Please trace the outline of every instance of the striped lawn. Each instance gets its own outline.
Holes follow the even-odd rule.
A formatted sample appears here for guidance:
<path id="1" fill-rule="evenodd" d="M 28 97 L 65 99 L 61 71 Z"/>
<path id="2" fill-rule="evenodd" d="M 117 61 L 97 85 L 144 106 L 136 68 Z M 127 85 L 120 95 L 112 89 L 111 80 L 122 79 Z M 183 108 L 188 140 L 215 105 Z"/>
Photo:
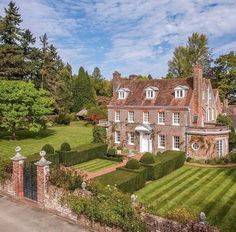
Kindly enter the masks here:
<path id="1" fill-rule="evenodd" d="M 163 215 L 163 216 L 171 209 L 182 207 L 190 209 L 197 215 L 202 211 L 206 213 L 207 217 L 207 221 L 211 224 L 219 227 L 226 232 L 236 231 L 236 168 L 208 168 L 194 167 L 185 165 L 185 166 L 158 180 L 149 183 L 142 189 L 137 192 L 138 198 L 140 201 L 152 207 L 154 207 L 158 214 Z"/>
<path id="2" fill-rule="evenodd" d="M 76 168 L 84 170 L 90 172 L 96 172 L 101 170 L 112 166 L 118 164 L 117 162 L 103 159 L 95 159 L 90 161 L 84 162 L 73 166 L 71 167 Z"/>

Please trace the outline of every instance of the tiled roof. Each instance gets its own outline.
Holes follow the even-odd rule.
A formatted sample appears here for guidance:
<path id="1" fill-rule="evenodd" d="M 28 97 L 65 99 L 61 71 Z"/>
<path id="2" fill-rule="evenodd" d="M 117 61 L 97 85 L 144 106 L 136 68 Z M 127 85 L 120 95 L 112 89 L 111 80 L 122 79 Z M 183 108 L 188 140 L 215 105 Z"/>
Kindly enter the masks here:
<path id="1" fill-rule="evenodd" d="M 119 88 L 128 88 L 130 91 L 127 98 L 123 100 L 118 100 L 118 93 L 116 92 L 113 97 L 109 105 L 113 105 L 118 106 L 118 105 L 137 106 L 189 106 L 192 97 L 193 91 L 193 77 L 188 78 L 172 79 L 165 79 L 143 80 L 127 80 L 121 79 L 121 82 Z M 176 99 L 174 95 L 174 89 L 178 86 L 186 86 L 190 89 L 187 90 L 187 96 L 181 99 Z M 145 89 L 151 86 L 158 88 L 157 94 L 154 99 L 146 99 L 145 94 Z"/>

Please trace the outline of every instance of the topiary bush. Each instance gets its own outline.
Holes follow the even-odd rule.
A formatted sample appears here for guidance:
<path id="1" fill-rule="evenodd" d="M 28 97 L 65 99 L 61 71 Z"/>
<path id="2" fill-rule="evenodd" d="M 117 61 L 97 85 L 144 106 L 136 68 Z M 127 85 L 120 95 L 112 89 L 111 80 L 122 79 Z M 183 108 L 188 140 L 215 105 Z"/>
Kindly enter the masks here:
<path id="1" fill-rule="evenodd" d="M 125 168 L 130 169 L 131 169 L 135 170 L 140 168 L 140 164 L 137 160 L 133 159 L 130 160 L 126 163 Z"/>
<path id="2" fill-rule="evenodd" d="M 101 126 L 94 126 L 93 129 L 93 142 L 96 143 L 106 143 L 107 136 L 105 135 L 107 135 L 106 130 L 106 128 Z"/>
<path id="3" fill-rule="evenodd" d="M 151 164 L 155 163 L 155 156 L 151 153 L 149 152 L 147 152 L 141 157 L 140 162 L 144 164 Z"/>
<path id="4" fill-rule="evenodd" d="M 109 148 L 107 154 L 108 157 L 112 157 L 116 156 L 116 152 L 117 153 L 115 148 Z"/>
<path id="5" fill-rule="evenodd" d="M 55 150 L 54 152 L 54 147 L 53 146 L 49 144 L 45 144 L 42 148 L 41 150 L 45 151 L 47 155 L 48 154 L 54 154 Z"/>
<path id="6" fill-rule="evenodd" d="M 65 142 L 61 144 L 60 150 L 63 151 L 71 151 L 71 147 L 69 143 Z"/>

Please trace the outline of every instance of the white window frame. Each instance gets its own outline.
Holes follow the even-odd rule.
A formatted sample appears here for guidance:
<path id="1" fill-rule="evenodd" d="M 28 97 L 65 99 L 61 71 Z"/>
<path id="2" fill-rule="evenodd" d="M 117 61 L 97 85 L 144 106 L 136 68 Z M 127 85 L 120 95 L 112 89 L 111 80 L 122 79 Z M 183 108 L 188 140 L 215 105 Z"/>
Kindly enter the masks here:
<path id="1" fill-rule="evenodd" d="M 173 139 L 173 144 L 172 147 L 173 145 L 173 150 L 180 150 L 180 136 L 173 136 L 172 141 Z M 178 142 L 176 140 L 177 138 Z M 178 146 L 175 145 L 178 144 Z"/>
<path id="2" fill-rule="evenodd" d="M 123 91 L 119 91 L 118 94 L 118 99 L 125 99 L 127 94 L 126 91 L 122 90 Z"/>
<path id="3" fill-rule="evenodd" d="M 176 126 L 179 126 L 180 124 L 180 113 L 179 112 L 176 112 L 172 113 L 172 124 Z M 176 117 L 177 115 L 177 119 Z"/>
<path id="4" fill-rule="evenodd" d="M 128 135 L 128 145 L 134 145 L 135 143 L 135 141 L 134 132 L 129 132 Z"/>
<path id="5" fill-rule="evenodd" d="M 121 120 L 121 116 L 120 111 L 115 111 L 115 122 L 120 122 Z"/>
<path id="6" fill-rule="evenodd" d="M 215 120 L 215 109 L 213 107 L 212 110 L 211 114 L 212 118 L 210 119 Z"/>
<path id="7" fill-rule="evenodd" d="M 115 131 L 115 142 L 116 144 L 120 144 L 121 138 L 121 136 L 120 131 Z"/>
<path id="8" fill-rule="evenodd" d="M 143 123 L 145 124 L 149 124 L 149 112 L 143 112 Z M 147 119 L 147 120 L 146 121 L 146 119 Z"/>
<path id="9" fill-rule="evenodd" d="M 158 135 L 158 148 L 164 149 L 166 145 L 166 136 L 164 135 Z M 163 142 L 162 139 L 164 138 L 164 147 L 162 143 Z"/>
<path id="10" fill-rule="evenodd" d="M 146 90 L 146 98 L 149 99 L 154 99 L 155 97 L 155 91 L 153 90 Z"/>
<path id="11" fill-rule="evenodd" d="M 128 114 L 128 122 L 130 123 L 134 123 L 134 111 L 129 111 Z M 132 116 L 132 117 L 129 116 L 133 115 Z M 132 119 L 132 120 L 129 119 L 133 118 Z"/>
<path id="12" fill-rule="evenodd" d="M 216 151 L 218 158 L 225 156 L 225 149 L 226 151 L 225 146 L 225 140 L 223 139 L 216 139 Z"/>
<path id="13" fill-rule="evenodd" d="M 165 124 L 165 112 L 158 112 L 158 124 L 163 125 Z"/>
<path id="14" fill-rule="evenodd" d="M 185 91 L 186 93 L 185 89 L 176 89 L 175 92 L 175 98 L 176 98 L 180 99 L 185 97 Z"/>

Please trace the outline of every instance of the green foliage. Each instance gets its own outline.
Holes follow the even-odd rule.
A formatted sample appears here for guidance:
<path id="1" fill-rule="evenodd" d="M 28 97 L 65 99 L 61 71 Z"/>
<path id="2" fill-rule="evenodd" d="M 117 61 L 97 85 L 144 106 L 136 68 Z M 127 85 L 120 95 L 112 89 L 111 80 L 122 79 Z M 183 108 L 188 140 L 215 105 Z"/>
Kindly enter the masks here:
<path id="1" fill-rule="evenodd" d="M 125 167 L 119 167 L 121 168 L 117 168 L 117 170 L 109 173 L 102 176 L 97 177 L 97 180 L 106 186 L 107 185 L 113 185 L 115 186 L 123 192 L 133 193 L 135 191 L 143 187 L 144 187 L 145 183 L 147 179 L 147 172 L 146 168 L 141 167 L 141 168 L 136 170 L 124 168 Z"/>
<path id="2" fill-rule="evenodd" d="M 70 125 L 70 124 L 72 120 L 72 118 L 70 114 L 68 113 L 59 113 L 58 117 L 56 117 L 55 121 L 57 124 L 64 125 Z"/>
<path id="3" fill-rule="evenodd" d="M 50 166 L 55 166 L 59 165 L 59 154 L 57 153 L 53 153 L 55 154 L 46 154 L 46 158 L 45 156 L 46 160 L 47 160 L 51 162 Z M 40 156 L 39 153 L 35 153 L 26 157 L 28 158 L 24 161 L 27 163 L 34 163 L 40 160 Z"/>
<path id="4" fill-rule="evenodd" d="M 76 78 L 73 83 L 73 96 L 74 102 L 73 107 L 73 111 L 77 112 L 83 109 L 84 108 L 89 108 L 96 105 L 95 94 L 92 87 L 90 79 L 87 72 L 86 73 L 83 67 L 80 67 L 78 76 Z"/>
<path id="5" fill-rule="evenodd" d="M 170 78 L 186 77 L 191 75 L 192 73 L 192 66 L 195 64 L 200 64 L 202 65 L 204 69 L 204 73 L 208 73 L 210 67 L 211 61 L 211 56 L 210 51 L 208 47 L 208 40 L 205 34 L 201 34 L 194 32 L 192 36 L 188 38 L 188 42 L 186 46 L 180 46 L 175 49 L 173 59 L 168 62 L 168 64 L 169 68 L 167 77 Z"/>
<path id="6" fill-rule="evenodd" d="M 6 181 L 11 178 L 12 174 L 12 162 L 10 160 L 6 160 L 0 157 L 0 184 L 5 182 Z"/>
<path id="7" fill-rule="evenodd" d="M 48 154 L 54 154 L 55 150 L 54 152 L 54 147 L 50 144 L 45 144 L 42 148 L 41 150 L 45 151 L 47 155 Z"/>
<path id="8" fill-rule="evenodd" d="M 93 127 L 93 142 L 96 143 L 106 143 L 107 136 L 106 129 L 105 127 L 97 126 L 97 125 Z"/>
<path id="9" fill-rule="evenodd" d="M 51 108 L 52 100 L 48 97 L 48 93 L 44 90 L 40 89 L 36 90 L 33 84 L 29 82 L 17 81 L 5 81 L 1 80 L 0 83 L 0 114 L 1 126 L 5 128 L 11 133 L 14 140 L 16 137 L 16 130 L 24 128 L 25 129 L 36 132 L 45 127 L 45 122 L 47 114 L 51 113 L 52 109 Z"/>
<path id="10" fill-rule="evenodd" d="M 115 157 L 117 153 L 117 150 L 114 148 L 109 148 L 107 152 L 107 156 L 110 157 Z"/>
<path id="11" fill-rule="evenodd" d="M 90 144 L 88 145 L 79 147 L 78 150 L 64 151 L 59 151 L 60 157 L 60 163 L 64 163 L 62 164 L 66 166 L 71 166 L 84 162 L 97 158 L 101 158 L 105 156 L 107 149 L 107 145 L 105 144 Z"/>
<path id="12" fill-rule="evenodd" d="M 81 187 L 81 185 L 83 181 L 83 177 L 77 173 L 68 170 L 66 171 L 62 170 L 58 167 L 53 167 L 55 168 L 51 168 L 49 178 L 50 183 L 60 188 L 73 191 L 74 190 Z"/>
<path id="13" fill-rule="evenodd" d="M 195 214 L 193 214 L 191 210 L 186 208 L 177 208 L 170 210 L 166 215 L 167 218 L 171 220 L 172 220 L 185 224 L 191 221 L 196 221 L 197 219 Z"/>
<path id="14" fill-rule="evenodd" d="M 69 143 L 65 142 L 61 144 L 60 150 L 63 151 L 71 151 L 71 147 Z"/>
<path id="15" fill-rule="evenodd" d="M 134 159 L 129 160 L 126 164 L 125 167 L 125 168 L 130 169 L 134 169 L 135 170 L 140 168 L 140 165 L 138 161 Z"/>
<path id="16" fill-rule="evenodd" d="M 151 153 L 149 152 L 147 152 L 141 157 L 140 162 L 144 164 L 151 164 L 155 163 L 155 156 Z"/>
<path id="17" fill-rule="evenodd" d="M 121 155 L 116 154 L 115 156 L 105 156 L 101 158 L 104 159 L 105 159 L 118 162 L 122 162 L 123 160 L 123 156 Z"/>
<path id="18" fill-rule="evenodd" d="M 215 65 L 213 69 L 213 73 L 212 80 L 213 86 L 219 90 L 219 94 L 222 100 L 227 98 L 231 104 L 236 102 L 236 57 L 235 53 L 232 51 L 227 54 L 221 55 L 214 61 Z"/>
<path id="19" fill-rule="evenodd" d="M 102 190 L 98 191 L 97 194 L 90 198 L 89 199 L 84 197 L 78 196 L 68 196 L 67 203 L 69 206 L 77 215 L 84 214 L 92 220 L 98 221 L 104 223 L 108 225 L 120 227 L 125 231 L 142 232 L 147 231 L 145 226 L 140 217 L 132 206 L 131 204 L 129 195 L 126 195 L 120 192 L 114 187 L 107 186 Z"/>
<path id="20" fill-rule="evenodd" d="M 166 175 L 180 167 L 183 166 L 185 160 L 185 156 L 184 152 L 178 151 L 167 151 L 157 156 L 155 163 L 151 164 L 145 164 L 141 163 L 141 165 L 147 168 L 148 172 L 148 179 L 151 180 L 155 180 L 160 178 Z"/>
<path id="21" fill-rule="evenodd" d="M 99 106 L 94 106 L 96 107 L 91 107 L 88 111 L 86 116 L 88 120 L 94 121 L 95 122 L 99 122 L 100 119 L 107 119 L 108 115 L 107 114 L 107 109 L 105 109 Z"/>
<path id="22" fill-rule="evenodd" d="M 228 155 L 229 162 L 234 163 L 236 163 L 236 152 L 230 152 Z"/>

